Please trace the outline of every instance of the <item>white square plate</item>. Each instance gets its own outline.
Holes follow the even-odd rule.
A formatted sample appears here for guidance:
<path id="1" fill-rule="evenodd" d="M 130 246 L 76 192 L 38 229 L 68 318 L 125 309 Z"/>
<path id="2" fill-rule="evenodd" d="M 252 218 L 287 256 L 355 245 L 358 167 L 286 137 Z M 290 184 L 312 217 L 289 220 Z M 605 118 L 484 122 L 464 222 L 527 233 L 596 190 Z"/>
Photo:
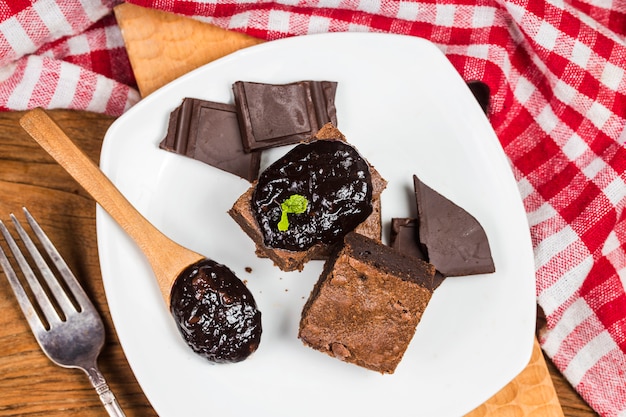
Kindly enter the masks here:
<path id="1" fill-rule="evenodd" d="M 162 299 L 149 266 L 141 252 L 100 207 L 97 213 L 98 243 L 105 289 L 118 336 L 136 377 L 158 413 L 163 417 L 226 416 L 376 416 L 387 415 L 460 416 L 478 406 L 514 378 L 530 360 L 535 322 L 535 288 L 533 254 L 526 217 L 514 177 L 496 136 L 467 86 L 439 49 L 425 39 L 395 35 L 356 33 L 337 33 L 289 38 L 244 49 L 183 76 L 145 98 L 112 125 L 106 135 L 101 154 L 101 168 L 137 208 L 164 233 L 184 245 L 230 267 L 250 288 L 264 317 L 261 347 L 243 363 L 214 366 L 195 354 L 185 345 Z M 382 216 L 387 237 L 390 218 L 415 216 L 412 180 L 413 174 L 475 216 L 487 232 L 497 270 L 495 274 L 447 279 L 436 292 L 403 359 L 393 375 L 383 375 L 342 362 L 304 346 L 296 337 L 301 309 L 321 270 L 322 262 L 310 262 L 302 272 L 285 273 L 254 254 L 254 245 L 226 213 L 238 196 L 250 186 L 246 181 L 204 164 L 157 148 L 165 135 L 169 114 L 187 96 L 232 104 L 231 84 L 238 80 L 277 83 L 285 83 L 308 79 L 338 81 L 336 101 L 339 129 L 390 183 L 382 196 Z M 285 152 L 284 148 L 265 153 L 264 165 Z"/>

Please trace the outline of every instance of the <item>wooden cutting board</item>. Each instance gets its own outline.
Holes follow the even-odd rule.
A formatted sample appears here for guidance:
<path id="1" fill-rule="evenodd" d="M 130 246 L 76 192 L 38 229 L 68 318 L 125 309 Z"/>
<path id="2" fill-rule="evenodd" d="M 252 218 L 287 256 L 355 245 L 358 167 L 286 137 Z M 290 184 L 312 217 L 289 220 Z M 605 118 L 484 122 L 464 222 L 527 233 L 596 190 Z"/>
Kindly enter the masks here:
<path id="1" fill-rule="evenodd" d="M 145 97 L 163 85 L 185 73 L 200 66 L 237 50 L 263 42 L 262 40 L 187 18 L 129 4 L 121 4 L 115 8 L 115 14 L 120 26 L 141 95 Z M 536 339 L 532 355 L 529 365 L 516 378 L 486 402 L 465 416 L 467 417 L 564 417 L 560 404 L 542 352 Z"/>

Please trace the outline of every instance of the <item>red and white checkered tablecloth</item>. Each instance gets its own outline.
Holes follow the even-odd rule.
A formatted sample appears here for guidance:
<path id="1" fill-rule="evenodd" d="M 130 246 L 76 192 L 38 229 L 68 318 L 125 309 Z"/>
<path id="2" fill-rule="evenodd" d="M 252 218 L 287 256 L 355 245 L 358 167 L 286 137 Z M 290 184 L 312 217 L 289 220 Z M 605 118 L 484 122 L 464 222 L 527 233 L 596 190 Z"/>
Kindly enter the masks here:
<path id="1" fill-rule="evenodd" d="M 136 4 L 177 13 L 266 39 L 333 31 L 368 31 L 400 33 L 427 38 L 438 46 L 466 80 L 479 79 L 487 83 L 492 91 L 490 119 L 513 168 L 526 209 L 535 251 L 538 302 L 546 314 L 547 327 L 540 340 L 543 350 L 588 403 L 603 417 L 626 416 L 626 180 L 626 0 L 428 0 L 406 1 L 374 0 L 282 0 L 272 1 L 220 0 L 129 0 Z M 140 100 L 118 27 L 111 12 L 116 0 L 0 0 L 0 110 L 21 110 L 34 107 L 84 109 L 118 116 Z"/>

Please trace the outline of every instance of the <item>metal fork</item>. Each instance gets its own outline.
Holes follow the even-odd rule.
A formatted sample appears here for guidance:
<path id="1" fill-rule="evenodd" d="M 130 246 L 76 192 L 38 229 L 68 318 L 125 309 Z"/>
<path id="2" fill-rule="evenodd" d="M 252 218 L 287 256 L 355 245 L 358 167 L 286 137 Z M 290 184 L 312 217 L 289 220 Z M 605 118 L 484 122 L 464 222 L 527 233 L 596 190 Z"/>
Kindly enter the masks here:
<path id="1" fill-rule="evenodd" d="M 88 376 L 109 416 L 118 417 L 125 416 L 115 397 L 97 366 L 97 359 L 104 344 L 105 331 L 101 318 L 76 278 L 49 239 L 25 207 L 24 212 L 31 229 L 48 255 L 57 272 L 53 272 L 33 241 L 14 215 L 10 216 L 21 241 L 26 248 L 43 279 L 39 280 L 6 226 L 0 220 L 0 230 L 18 265 L 36 303 L 32 303 L 4 251 L 0 248 L 0 264 L 14 292 L 20 306 L 43 352 L 56 364 L 62 367 L 82 369 Z M 55 276 L 60 275 L 62 282 Z"/>

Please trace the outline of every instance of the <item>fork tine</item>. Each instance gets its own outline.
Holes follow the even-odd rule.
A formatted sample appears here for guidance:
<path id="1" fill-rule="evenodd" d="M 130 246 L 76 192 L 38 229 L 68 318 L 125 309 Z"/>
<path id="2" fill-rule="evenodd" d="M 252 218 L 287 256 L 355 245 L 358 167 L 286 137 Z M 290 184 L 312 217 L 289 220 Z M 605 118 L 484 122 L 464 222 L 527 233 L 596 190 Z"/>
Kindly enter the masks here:
<path id="1" fill-rule="evenodd" d="M 25 278 L 43 314 L 49 325 L 60 322 L 60 318 L 49 300 L 42 287 L 23 255 L 12 236 L 2 221 L 0 221 L 0 230 L 15 259 L 20 267 Z M 25 292 L 21 284 L 4 251 L 2 251 L 1 261 L 2 267 L 10 283 L 22 310 L 26 317 L 29 324 L 34 331 L 38 331 L 45 330 L 45 326 L 41 321 Z"/>
<path id="2" fill-rule="evenodd" d="M 59 272 L 71 294 L 73 295 L 76 302 L 82 309 L 93 305 L 91 301 L 67 264 L 38 223 L 26 208 L 22 207 L 28 223 Z M 63 292 L 64 298 L 67 299 L 67 295 Z"/>
<path id="3" fill-rule="evenodd" d="M 24 245 L 30 254 L 45 281 L 57 304 L 66 317 L 76 309 L 59 283 L 57 279 L 31 238 L 14 215 L 12 213 L 10 216 L 21 239 Z"/>
<path id="4" fill-rule="evenodd" d="M 31 328 L 35 333 L 45 331 L 45 328 L 38 315 L 27 296 L 12 267 L 4 251 L 0 247 L 0 264 L 11 286 L 19 305 Z M 0 227 L 4 229 L 4 225 L 0 223 Z"/>

